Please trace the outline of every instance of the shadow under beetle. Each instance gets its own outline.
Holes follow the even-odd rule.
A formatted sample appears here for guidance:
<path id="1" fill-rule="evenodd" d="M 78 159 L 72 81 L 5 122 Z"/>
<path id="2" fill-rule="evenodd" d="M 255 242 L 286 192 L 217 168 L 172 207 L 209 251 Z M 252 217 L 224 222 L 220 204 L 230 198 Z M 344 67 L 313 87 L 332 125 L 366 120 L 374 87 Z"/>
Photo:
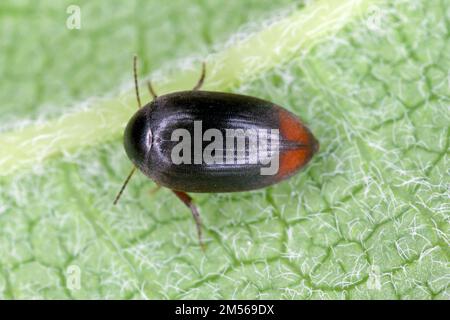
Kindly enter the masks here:
<path id="1" fill-rule="evenodd" d="M 149 92 L 153 98 L 151 102 L 142 107 L 139 92 L 136 68 L 137 56 L 133 61 L 135 91 L 139 109 L 127 124 L 124 135 L 124 146 L 127 154 L 134 166 L 114 200 L 115 205 L 134 172 L 138 169 L 158 185 L 169 188 L 191 211 L 195 221 L 200 245 L 204 250 L 200 215 L 190 196 L 186 192 L 214 193 L 247 191 L 266 187 L 291 177 L 307 164 L 319 148 L 319 143 L 310 131 L 294 114 L 271 102 L 249 96 L 220 92 L 200 91 L 205 78 L 205 66 L 203 62 L 201 76 L 194 88 L 190 91 L 183 91 L 157 96 L 150 82 L 147 82 Z M 194 143 L 183 140 L 181 144 L 174 136 L 175 130 L 181 130 L 189 138 L 194 137 Z M 276 160 L 276 172 L 269 174 L 262 174 L 268 163 Z M 186 161 L 178 162 L 174 161 L 174 148 L 180 149 L 179 155 Z M 208 150 L 209 159 L 214 161 L 206 161 L 201 157 Z M 222 135 L 230 139 L 225 143 L 218 138 Z M 197 132 L 196 123 L 201 123 L 201 133 Z M 260 155 L 264 155 L 266 161 L 257 161 Z M 208 149 L 213 144 L 217 147 Z"/>

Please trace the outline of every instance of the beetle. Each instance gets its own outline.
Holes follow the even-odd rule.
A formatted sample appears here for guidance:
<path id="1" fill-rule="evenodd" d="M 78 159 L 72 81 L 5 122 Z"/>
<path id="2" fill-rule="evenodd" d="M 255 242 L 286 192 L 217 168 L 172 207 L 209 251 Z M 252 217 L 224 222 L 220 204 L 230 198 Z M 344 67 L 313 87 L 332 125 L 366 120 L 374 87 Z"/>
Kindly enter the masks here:
<path id="1" fill-rule="evenodd" d="M 124 134 L 124 145 L 126 153 L 134 165 L 113 203 L 116 204 L 134 172 L 138 169 L 158 185 L 168 188 L 190 209 L 195 221 L 200 245 L 203 249 L 201 222 L 199 212 L 188 192 L 200 193 L 236 192 L 253 190 L 266 187 L 291 177 L 307 164 L 319 149 L 319 142 L 299 118 L 287 110 L 271 102 L 254 97 L 222 92 L 200 91 L 206 75 L 204 62 L 200 78 L 191 91 L 180 91 L 157 96 L 149 80 L 147 86 L 153 100 L 142 107 L 139 94 L 136 66 L 137 57 L 134 55 L 133 65 L 135 90 L 139 109 L 128 122 Z M 277 162 L 270 171 L 268 165 Z M 225 135 L 226 143 L 222 140 Z M 194 135 L 194 142 L 190 141 Z"/>

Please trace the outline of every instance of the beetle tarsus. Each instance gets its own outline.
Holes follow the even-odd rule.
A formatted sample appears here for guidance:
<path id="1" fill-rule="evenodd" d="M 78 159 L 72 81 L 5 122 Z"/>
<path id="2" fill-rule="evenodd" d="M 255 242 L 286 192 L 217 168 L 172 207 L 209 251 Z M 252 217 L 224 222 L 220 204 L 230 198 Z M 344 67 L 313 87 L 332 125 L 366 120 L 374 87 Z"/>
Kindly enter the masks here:
<path id="1" fill-rule="evenodd" d="M 205 246 L 203 242 L 202 235 L 202 225 L 199 213 L 197 208 L 193 202 L 192 199 L 187 193 L 179 191 L 172 190 L 177 197 L 190 209 L 196 224 L 197 232 L 200 245 L 202 250 L 205 251 Z"/>
<path id="2" fill-rule="evenodd" d="M 192 90 L 195 91 L 200 89 L 203 84 L 206 74 L 206 67 L 205 62 L 202 62 L 202 70 L 200 78 L 198 81 L 196 85 Z"/>

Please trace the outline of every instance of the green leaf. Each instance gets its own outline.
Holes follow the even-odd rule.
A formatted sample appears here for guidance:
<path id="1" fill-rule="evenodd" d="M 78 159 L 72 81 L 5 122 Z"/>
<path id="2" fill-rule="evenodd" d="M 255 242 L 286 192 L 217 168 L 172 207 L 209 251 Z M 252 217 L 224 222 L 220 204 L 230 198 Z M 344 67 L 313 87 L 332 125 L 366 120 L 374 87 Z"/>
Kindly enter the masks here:
<path id="1" fill-rule="evenodd" d="M 80 1 L 82 29 L 69 31 L 65 25 L 69 3 L 4 1 L 0 6 L 0 50 L 1 88 L 0 179 L 0 298 L 310 298 L 390 298 L 449 299 L 449 186 L 450 13 L 444 1 L 397 1 L 393 4 L 376 1 L 320 1 L 293 6 L 287 1 L 214 1 L 176 1 L 164 6 L 158 1 Z M 117 207 L 110 203 L 131 166 L 120 142 L 121 130 L 136 107 L 131 88 L 131 57 L 135 51 L 141 57 L 140 73 L 146 75 L 152 71 L 157 93 L 193 87 L 202 57 L 208 54 L 206 88 L 240 92 L 272 100 L 298 114 L 321 141 L 321 151 L 306 170 L 284 183 L 259 191 L 236 194 L 194 194 L 204 222 L 207 250 L 205 254 L 199 249 L 192 217 L 167 189 L 148 194 L 155 184 L 141 175 L 134 177 Z"/>

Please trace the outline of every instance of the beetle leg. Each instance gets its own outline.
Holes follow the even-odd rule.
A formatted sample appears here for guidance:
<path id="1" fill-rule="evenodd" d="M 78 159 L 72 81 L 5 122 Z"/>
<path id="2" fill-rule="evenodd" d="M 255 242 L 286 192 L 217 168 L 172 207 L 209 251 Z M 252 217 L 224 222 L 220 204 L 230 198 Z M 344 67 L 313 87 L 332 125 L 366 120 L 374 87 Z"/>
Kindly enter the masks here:
<path id="1" fill-rule="evenodd" d="M 206 73 L 206 69 L 205 62 L 202 62 L 202 72 L 200 78 L 197 83 L 195 87 L 191 90 L 195 91 L 200 89 L 203 84 L 205 77 Z"/>
<path id="2" fill-rule="evenodd" d="M 160 185 L 156 185 L 155 187 L 149 190 L 149 194 L 152 195 L 156 193 L 156 192 L 160 190 L 161 186 Z"/>
<path id="3" fill-rule="evenodd" d="M 157 95 L 153 88 L 153 87 L 150 80 L 147 81 L 147 86 L 150 93 L 154 100 L 155 99 L 157 98 Z"/>
<path id="4" fill-rule="evenodd" d="M 195 221 L 200 245 L 203 251 L 205 251 L 205 247 L 202 238 L 202 225 L 199 213 L 197 208 L 193 202 L 192 199 L 187 193 L 178 191 L 172 190 L 177 197 L 191 210 L 193 217 Z"/>

